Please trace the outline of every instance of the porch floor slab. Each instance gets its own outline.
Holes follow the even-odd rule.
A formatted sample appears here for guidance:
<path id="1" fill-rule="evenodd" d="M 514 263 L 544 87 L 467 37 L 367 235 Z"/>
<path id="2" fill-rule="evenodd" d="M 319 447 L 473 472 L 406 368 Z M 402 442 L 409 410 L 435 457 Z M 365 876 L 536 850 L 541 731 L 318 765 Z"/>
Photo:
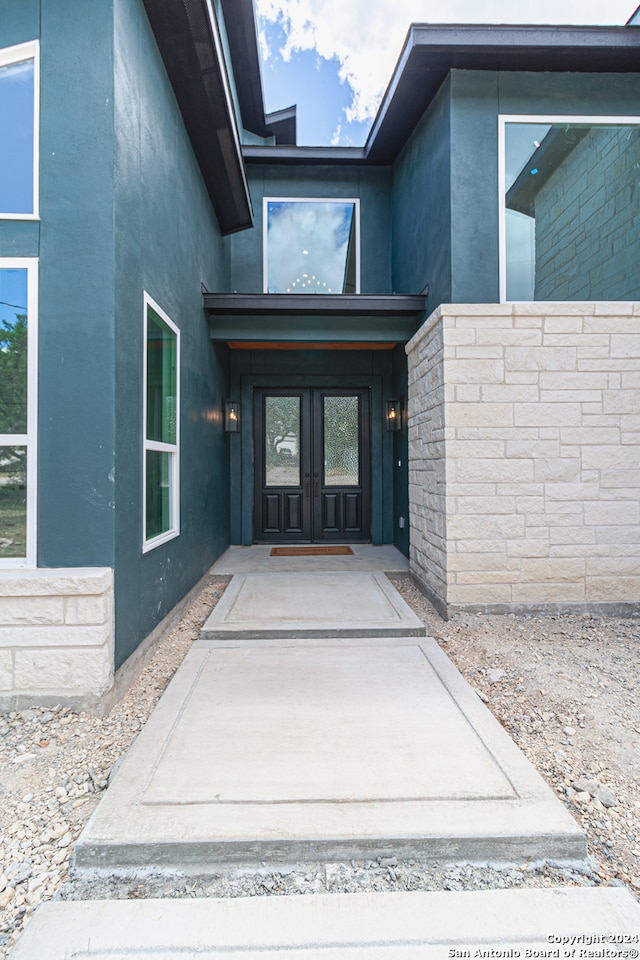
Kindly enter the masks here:
<path id="1" fill-rule="evenodd" d="M 13 951 L 9 960 L 79 960 L 90 956 L 118 960 L 152 955 L 157 960 L 176 960 L 187 957 L 219 957 L 240 956 L 245 960 L 322 960 L 346 960 L 357 955 L 372 960 L 440 960 L 450 957 L 577 957 L 587 955 L 624 955 L 618 943 L 635 943 L 640 929 L 640 907 L 626 890 L 565 888 L 460 892 L 365 894 L 265 897 L 211 900 L 178 900 L 49 902 L 40 907 Z M 585 948 L 594 933 L 599 937 L 597 948 Z"/>
<path id="2" fill-rule="evenodd" d="M 378 637 L 425 636 L 425 626 L 408 606 L 383 573 L 324 570 L 312 572 L 289 572 L 236 574 L 223 596 L 205 623 L 201 635 L 202 639 L 221 640 L 234 638 L 257 639 L 293 637 L 297 639 L 351 637 Z"/>
<path id="3" fill-rule="evenodd" d="M 230 575 L 238 573 L 283 572 L 291 573 L 296 572 L 305 573 L 327 571 L 405 573 L 409 573 L 409 559 L 392 545 L 349 544 L 353 553 L 347 556 L 315 556 L 293 557 L 271 556 L 272 545 L 256 545 L 247 546 L 230 546 L 213 565 L 211 572 L 217 575 Z"/>
<path id="4" fill-rule="evenodd" d="M 126 758 L 75 847 L 76 869 L 166 868 L 206 872 L 218 866 L 256 866 L 385 857 L 514 862 L 523 858 L 577 860 L 586 857 L 585 839 L 579 827 L 432 638 L 375 638 L 315 640 L 288 639 L 200 641 L 194 645 Z"/>

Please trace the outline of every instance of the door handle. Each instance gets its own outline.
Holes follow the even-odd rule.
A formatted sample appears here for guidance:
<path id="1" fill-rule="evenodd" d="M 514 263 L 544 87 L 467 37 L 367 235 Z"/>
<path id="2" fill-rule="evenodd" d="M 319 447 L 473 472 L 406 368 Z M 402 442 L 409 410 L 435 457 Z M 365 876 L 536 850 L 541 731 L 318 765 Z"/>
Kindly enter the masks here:
<path id="1" fill-rule="evenodd" d="M 304 494 L 305 500 L 310 500 L 310 473 L 306 472 L 304 475 Z"/>
<path id="2" fill-rule="evenodd" d="M 315 499 L 319 498 L 320 492 L 320 488 L 319 473 L 314 471 L 314 497 Z"/>

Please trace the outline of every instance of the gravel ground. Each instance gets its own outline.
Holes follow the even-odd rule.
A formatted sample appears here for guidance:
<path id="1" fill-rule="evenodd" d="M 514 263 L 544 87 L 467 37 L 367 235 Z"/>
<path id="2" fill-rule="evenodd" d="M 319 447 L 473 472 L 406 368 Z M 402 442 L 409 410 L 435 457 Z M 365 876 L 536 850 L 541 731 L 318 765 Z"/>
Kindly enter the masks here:
<path id="1" fill-rule="evenodd" d="M 229 579 L 211 579 L 176 628 L 168 636 L 126 696 L 101 718 L 63 708 L 33 708 L 0 716 L 0 960 L 4 959 L 33 909 L 45 899 L 232 896 L 328 892 L 454 889 L 566 885 L 624 885 L 640 897 L 640 682 L 638 672 L 639 620 L 575 617 L 510 617 L 458 616 L 445 624 L 407 577 L 393 577 L 393 583 L 481 697 L 584 828 L 588 838 L 590 862 L 571 866 L 548 864 L 482 865 L 399 862 L 394 858 L 361 862 L 301 865 L 288 869 L 222 873 L 215 876 L 155 875 L 148 872 L 119 876 L 68 877 L 73 845 L 107 785 L 111 771 L 143 725 Z"/>

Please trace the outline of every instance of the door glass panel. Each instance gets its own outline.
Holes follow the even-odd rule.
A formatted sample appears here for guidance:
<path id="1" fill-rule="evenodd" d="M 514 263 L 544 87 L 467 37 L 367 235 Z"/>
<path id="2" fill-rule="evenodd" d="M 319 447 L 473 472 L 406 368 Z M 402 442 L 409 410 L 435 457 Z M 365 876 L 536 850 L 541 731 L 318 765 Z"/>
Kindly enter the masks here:
<path id="1" fill-rule="evenodd" d="M 359 433 L 358 424 L 359 405 L 357 396 L 324 396 L 323 401 L 324 480 L 326 486 L 359 486 Z"/>
<path id="2" fill-rule="evenodd" d="M 301 400 L 300 396 L 265 396 L 264 437 L 265 461 L 265 486 L 288 486 L 297 487 L 301 486 L 300 475 L 300 431 L 301 423 L 300 410 Z"/>
<path id="3" fill-rule="evenodd" d="M 27 430 L 27 269 L 4 269 L 0 270 L 0 434 L 26 434 Z"/>

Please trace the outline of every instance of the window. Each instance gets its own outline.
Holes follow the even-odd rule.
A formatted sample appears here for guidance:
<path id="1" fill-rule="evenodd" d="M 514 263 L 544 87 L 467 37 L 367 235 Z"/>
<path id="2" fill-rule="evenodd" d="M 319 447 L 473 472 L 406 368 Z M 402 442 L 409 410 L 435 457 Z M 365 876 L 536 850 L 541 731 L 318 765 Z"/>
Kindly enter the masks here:
<path id="1" fill-rule="evenodd" d="M 0 144 L 0 219 L 37 219 L 38 138 L 38 45 L 35 41 L 0 50 Z"/>
<path id="2" fill-rule="evenodd" d="M 264 252 L 264 290 L 268 293 L 319 294 L 359 294 L 359 201 L 343 199 L 303 199 L 265 198 L 263 208 Z"/>
<path id="3" fill-rule="evenodd" d="M 143 550 L 148 550 L 177 536 L 179 530 L 179 330 L 153 300 L 145 294 L 144 303 L 145 355 L 143 410 L 144 432 L 143 497 L 144 535 Z"/>
<path id="4" fill-rule="evenodd" d="M 630 300 L 640 298 L 640 197 L 636 188 L 640 163 L 640 118 L 502 117 L 500 122 L 501 268 L 501 300 Z"/>
<path id="5" fill-rule="evenodd" d="M 35 437 L 37 418 L 36 404 L 37 362 L 37 293 L 36 260 L 2 259 L 0 263 L 0 566 L 35 566 L 36 560 L 36 463 L 36 448 Z"/>

